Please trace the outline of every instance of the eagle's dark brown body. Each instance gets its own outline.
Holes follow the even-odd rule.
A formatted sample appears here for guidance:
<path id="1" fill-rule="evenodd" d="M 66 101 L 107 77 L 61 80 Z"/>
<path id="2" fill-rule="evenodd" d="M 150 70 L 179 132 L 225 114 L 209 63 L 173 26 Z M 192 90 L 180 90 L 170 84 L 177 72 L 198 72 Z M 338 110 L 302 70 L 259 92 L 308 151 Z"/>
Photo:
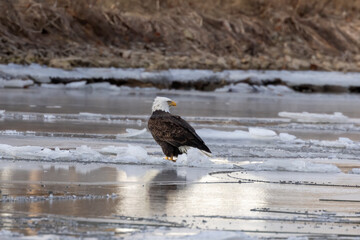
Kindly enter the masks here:
<path id="1" fill-rule="evenodd" d="M 173 115 L 167 112 L 160 110 L 155 110 L 152 114 L 148 122 L 148 128 L 156 142 L 160 145 L 165 155 L 169 157 L 176 157 L 180 154 L 186 152 L 183 147 L 193 147 L 211 153 L 210 149 L 205 145 L 204 141 L 200 138 L 192 127 L 184 120 L 179 116 Z"/>

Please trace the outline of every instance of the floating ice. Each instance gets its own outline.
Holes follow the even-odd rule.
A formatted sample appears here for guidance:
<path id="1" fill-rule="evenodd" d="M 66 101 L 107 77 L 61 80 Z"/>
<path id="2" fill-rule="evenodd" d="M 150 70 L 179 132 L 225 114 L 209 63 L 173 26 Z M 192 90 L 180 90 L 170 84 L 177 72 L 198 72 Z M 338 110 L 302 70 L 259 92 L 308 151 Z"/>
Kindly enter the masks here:
<path id="1" fill-rule="evenodd" d="M 9 80 L 1 79 L 0 77 L 0 88 L 22 88 L 30 86 L 34 84 L 35 83 L 31 80 L 13 79 Z"/>
<path id="2" fill-rule="evenodd" d="M 250 136 L 249 132 L 244 131 L 240 130 L 231 131 L 223 131 L 211 129 L 201 129 L 197 130 L 197 132 L 202 138 L 225 139 L 246 139 L 250 138 Z"/>
<path id="3" fill-rule="evenodd" d="M 265 161 L 261 163 L 257 163 L 244 165 L 240 166 L 248 170 L 261 171 L 281 171 L 304 172 L 309 172 L 330 173 L 337 173 L 341 172 L 340 169 L 333 165 L 329 164 L 320 164 L 314 163 L 309 160 L 303 160 L 283 159 L 271 159 Z"/>
<path id="4" fill-rule="evenodd" d="M 200 167 L 198 166 L 206 167 L 214 165 L 214 162 L 210 160 L 210 158 L 205 155 L 198 150 L 199 149 L 190 148 L 186 154 L 179 155 L 179 156 L 176 162 L 176 165 L 193 166 Z"/>
<path id="5" fill-rule="evenodd" d="M 250 127 L 249 130 L 250 135 L 255 137 L 266 138 L 273 138 L 277 136 L 277 135 L 274 131 L 262 128 L 258 128 Z"/>
<path id="6" fill-rule="evenodd" d="M 47 108 L 55 109 L 62 108 L 62 106 L 56 105 L 52 105 L 50 106 L 46 106 L 46 108 Z M 30 105 L 30 107 L 31 107 L 31 106 Z"/>
<path id="7" fill-rule="evenodd" d="M 44 121 L 52 122 L 53 121 L 56 119 L 55 115 L 49 114 L 44 114 L 43 118 L 44 116 Z"/>
<path id="8" fill-rule="evenodd" d="M 13 232 L 3 229 L 1 230 L 0 231 L 0 238 L 5 239 L 22 239 L 19 237 L 23 236 L 22 234 L 15 232 Z"/>
<path id="9" fill-rule="evenodd" d="M 348 173 L 355 174 L 360 174 L 360 168 L 354 168 Z"/>
<path id="10" fill-rule="evenodd" d="M 138 136 L 143 134 L 147 132 L 147 129 L 145 128 L 141 130 L 135 129 L 126 129 L 126 131 L 127 133 L 122 134 L 118 134 L 117 133 L 116 138 L 120 139 L 121 138 L 126 138 Z"/>
<path id="11" fill-rule="evenodd" d="M 280 79 L 290 86 L 302 84 L 309 84 L 319 86 L 329 85 L 346 87 L 355 86 L 359 86 L 359 80 L 360 73 L 327 72 L 323 71 L 282 71 L 268 70 L 264 71 L 260 70 L 227 70 L 220 72 L 214 72 L 211 70 L 173 69 L 161 71 L 147 72 L 144 68 L 132 69 L 110 68 L 75 68 L 71 70 L 66 70 L 33 64 L 27 65 L 8 64 L 8 65 L 0 64 L 0 71 L 13 77 L 24 76 L 30 76 L 36 78 L 53 78 L 58 77 L 72 79 L 87 79 L 91 78 L 104 79 L 131 79 L 151 81 L 163 81 L 164 79 L 169 82 L 177 81 L 188 82 L 203 80 L 226 80 L 230 82 L 237 82 L 245 80 L 249 80 L 253 82 L 259 82 Z"/>
<path id="12" fill-rule="evenodd" d="M 322 123 L 345 123 L 349 122 L 349 118 L 341 113 L 340 112 L 336 112 L 333 114 L 326 114 L 312 113 L 304 112 L 300 113 L 294 112 L 280 112 L 277 114 L 281 117 L 285 117 L 288 118 L 293 119 L 299 122 L 303 122 Z"/>
<path id="13" fill-rule="evenodd" d="M 146 149 L 140 146 L 133 145 L 121 146 L 109 146 L 98 149 L 91 148 L 85 145 L 71 149 L 61 149 L 57 147 L 53 149 L 36 146 L 13 146 L 4 144 L 0 144 L 0 159 L 15 160 L 32 160 L 36 161 L 63 162 L 93 162 L 112 163 L 162 165 L 164 164 L 182 166 L 206 167 L 233 168 L 233 164 L 223 161 L 219 164 L 217 160 L 213 160 L 204 155 L 198 149 L 190 149 L 187 154 L 180 155 L 178 160 L 176 163 L 166 160 L 161 157 L 151 156 L 147 153 Z"/>
<path id="14" fill-rule="evenodd" d="M 352 140 L 348 138 L 340 137 L 339 139 L 335 141 L 331 141 L 323 140 L 324 141 L 316 140 L 309 140 L 309 142 L 315 145 L 320 146 L 327 147 L 344 148 L 355 149 L 359 149 L 360 147 L 360 143 L 352 141 Z"/>
<path id="15" fill-rule="evenodd" d="M 76 82 L 72 82 L 65 85 L 65 88 L 68 89 L 76 89 L 83 88 L 85 87 L 87 82 L 85 81 L 80 81 Z"/>
<path id="16" fill-rule="evenodd" d="M 179 239 L 186 240 L 206 240 L 213 239 L 222 240 L 231 239 L 254 240 L 258 238 L 249 236 L 242 232 L 236 231 L 207 230 L 198 230 L 186 228 L 173 228 L 169 229 L 163 228 L 157 228 L 153 230 L 146 230 L 146 232 L 138 232 L 124 237 L 124 239 L 139 240 L 145 239 L 150 240 L 161 240 L 166 239 L 175 240 Z"/>
<path id="17" fill-rule="evenodd" d="M 104 115 L 95 113 L 83 112 L 79 112 L 80 117 L 81 116 L 92 117 L 100 118 L 104 116 L 106 115 Z"/>
<path id="18" fill-rule="evenodd" d="M 255 139 L 253 138 L 262 139 L 273 139 L 277 137 L 277 135 L 274 131 L 262 128 L 249 128 L 249 131 L 236 130 L 232 131 L 223 131 L 211 129 L 201 129 L 197 130 L 197 132 L 202 138 L 217 139 L 225 139 L 229 140 L 238 139 Z"/>
<path id="19" fill-rule="evenodd" d="M 294 141 L 296 138 L 296 136 L 286 133 L 280 133 L 279 136 L 280 140 L 287 142 Z"/>

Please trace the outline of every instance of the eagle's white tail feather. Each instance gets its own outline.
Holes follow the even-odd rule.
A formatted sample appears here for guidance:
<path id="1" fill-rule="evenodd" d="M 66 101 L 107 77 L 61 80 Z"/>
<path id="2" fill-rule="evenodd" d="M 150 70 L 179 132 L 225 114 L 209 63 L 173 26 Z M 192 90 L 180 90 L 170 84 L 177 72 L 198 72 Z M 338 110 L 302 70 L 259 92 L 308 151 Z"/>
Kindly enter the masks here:
<path id="1" fill-rule="evenodd" d="M 208 157 L 212 157 L 212 154 L 203 150 L 200 150 L 202 153 Z"/>

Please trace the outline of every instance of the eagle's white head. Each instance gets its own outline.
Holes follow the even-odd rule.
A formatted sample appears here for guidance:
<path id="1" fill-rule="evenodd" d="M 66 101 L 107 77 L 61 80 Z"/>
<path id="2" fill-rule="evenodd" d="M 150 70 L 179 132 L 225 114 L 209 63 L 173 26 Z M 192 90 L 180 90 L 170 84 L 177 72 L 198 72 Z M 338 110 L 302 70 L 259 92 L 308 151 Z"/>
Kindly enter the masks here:
<path id="1" fill-rule="evenodd" d="M 164 97 L 156 97 L 154 100 L 152 107 L 152 112 L 156 111 L 157 110 L 161 110 L 167 112 L 169 112 L 170 108 L 170 106 L 176 106 L 176 103 L 172 100 L 168 98 Z"/>

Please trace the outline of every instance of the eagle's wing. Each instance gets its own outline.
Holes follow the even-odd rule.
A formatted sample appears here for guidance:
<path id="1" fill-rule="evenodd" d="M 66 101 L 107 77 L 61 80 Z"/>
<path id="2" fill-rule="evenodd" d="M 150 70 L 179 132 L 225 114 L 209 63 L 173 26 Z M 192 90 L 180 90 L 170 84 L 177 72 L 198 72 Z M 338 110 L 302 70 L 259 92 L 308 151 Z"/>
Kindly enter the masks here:
<path id="1" fill-rule="evenodd" d="M 165 116 L 159 116 L 154 118 L 150 118 L 148 126 L 155 140 L 163 141 L 168 143 L 176 147 L 185 146 L 195 147 L 201 150 L 211 153 L 210 149 L 206 146 L 203 140 L 198 136 L 193 127 L 179 116 L 169 114 Z"/>

